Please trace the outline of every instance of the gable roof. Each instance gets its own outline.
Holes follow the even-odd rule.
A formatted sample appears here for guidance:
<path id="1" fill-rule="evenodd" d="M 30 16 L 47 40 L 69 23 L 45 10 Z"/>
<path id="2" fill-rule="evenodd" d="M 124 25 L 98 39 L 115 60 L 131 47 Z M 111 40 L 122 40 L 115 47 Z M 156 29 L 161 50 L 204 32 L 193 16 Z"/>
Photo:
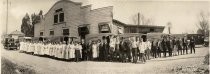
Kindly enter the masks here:
<path id="1" fill-rule="evenodd" d="M 25 34 L 21 32 L 16 30 L 16 31 L 11 32 L 10 35 L 19 35 L 23 36 Z"/>

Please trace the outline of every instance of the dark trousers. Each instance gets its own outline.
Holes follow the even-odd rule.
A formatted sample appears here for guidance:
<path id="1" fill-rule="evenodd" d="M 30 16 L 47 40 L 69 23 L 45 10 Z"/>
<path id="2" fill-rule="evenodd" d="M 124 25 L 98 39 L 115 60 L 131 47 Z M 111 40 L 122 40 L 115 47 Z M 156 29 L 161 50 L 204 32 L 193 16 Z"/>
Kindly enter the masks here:
<path id="1" fill-rule="evenodd" d="M 186 50 L 186 54 L 188 54 L 188 50 L 187 45 L 183 45 L 183 52 L 184 54 Z"/>
<path id="2" fill-rule="evenodd" d="M 131 57 L 132 59 L 131 54 L 131 50 L 129 48 L 126 53 L 126 57 L 127 57 L 129 62 L 131 62 Z"/>
<path id="3" fill-rule="evenodd" d="M 133 62 L 136 63 L 137 63 L 138 58 L 137 57 L 137 48 L 132 48 L 132 52 Z"/>
<path id="4" fill-rule="evenodd" d="M 75 50 L 75 62 L 78 62 L 81 57 L 80 50 Z"/>
<path id="5" fill-rule="evenodd" d="M 114 60 L 116 61 L 120 61 L 120 57 L 121 55 L 119 50 L 115 50 L 114 55 Z"/>
<path id="6" fill-rule="evenodd" d="M 120 51 L 120 61 L 122 62 L 126 62 L 126 57 L 127 59 L 126 52 L 124 51 Z"/>
<path id="7" fill-rule="evenodd" d="M 164 57 L 166 57 L 166 53 L 167 53 L 166 49 L 164 49 L 163 52 Z"/>
<path id="8" fill-rule="evenodd" d="M 161 57 L 161 52 L 162 52 L 158 46 L 157 51 L 157 57 Z"/>
<path id="9" fill-rule="evenodd" d="M 152 56 L 155 58 L 157 58 L 157 50 L 154 46 L 154 48 L 152 48 Z"/>
<path id="10" fill-rule="evenodd" d="M 193 50 L 195 54 L 195 45 L 190 45 L 191 51 L 191 55 L 192 53 Z"/>
<path id="11" fill-rule="evenodd" d="M 146 62 L 146 58 L 144 53 L 140 53 L 140 58 L 142 62 Z"/>
<path id="12" fill-rule="evenodd" d="M 89 60 L 92 60 L 92 54 L 91 50 L 88 50 L 87 53 L 87 58 L 85 59 Z"/>
<path id="13" fill-rule="evenodd" d="M 178 55 L 180 55 L 181 54 L 182 56 L 182 50 L 181 46 L 178 46 Z"/>
<path id="14" fill-rule="evenodd" d="M 112 47 L 110 47 L 109 52 L 109 60 L 112 61 L 114 60 L 114 48 Z"/>

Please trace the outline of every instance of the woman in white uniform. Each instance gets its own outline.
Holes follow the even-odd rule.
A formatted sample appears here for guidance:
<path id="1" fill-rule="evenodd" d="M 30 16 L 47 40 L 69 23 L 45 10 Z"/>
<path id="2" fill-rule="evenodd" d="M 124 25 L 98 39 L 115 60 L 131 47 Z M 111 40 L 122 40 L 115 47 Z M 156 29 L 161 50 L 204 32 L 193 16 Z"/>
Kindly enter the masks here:
<path id="1" fill-rule="evenodd" d="M 65 55 L 66 53 L 66 42 L 64 41 L 62 45 L 61 57 L 62 59 L 66 59 Z"/>
<path id="2" fill-rule="evenodd" d="M 56 45 L 56 49 L 55 53 L 57 54 L 55 54 L 56 58 L 59 58 L 60 47 L 60 43 L 58 42 Z"/>
<path id="3" fill-rule="evenodd" d="M 23 49 L 24 43 L 24 41 L 21 41 L 20 44 L 20 51 L 18 52 L 23 52 L 23 51 L 24 47 Z"/>
<path id="4" fill-rule="evenodd" d="M 31 53 L 32 52 L 31 48 L 32 50 L 32 42 L 29 42 L 28 45 L 28 51 L 26 52 Z"/>
<path id="5" fill-rule="evenodd" d="M 68 42 L 68 44 L 66 46 L 66 50 L 65 53 L 66 51 L 65 58 L 66 59 L 70 59 L 70 42 Z"/>
<path id="6" fill-rule="evenodd" d="M 34 43 L 35 45 L 35 42 L 30 43 L 32 44 L 31 47 L 31 51 L 33 55 L 34 53 L 35 47 Z"/>
<path id="7" fill-rule="evenodd" d="M 54 56 L 52 55 L 53 51 L 53 44 L 54 43 L 50 42 L 49 47 L 49 56 Z"/>
<path id="8" fill-rule="evenodd" d="M 34 42 L 34 54 L 37 55 L 38 53 L 37 54 L 38 45 L 37 47 L 37 42 Z"/>
<path id="9" fill-rule="evenodd" d="M 92 48 L 92 52 L 93 54 L 92 55 L 94 60 L 96 60 L 97 59 L 99 55 L 98 54 L 98 47 L 95 41 L 93 41 Z"/>
<path id="10" fill-rule="evenodd" d="M 55 41 L 53 44 L 53 54 L 52 52 L 53 57 L 55 57 L 57 48 L 57 45 Z"/>
<path id="11" fill-rule="evenodd" d="M 62 42 L 61 41 L 59 45 L 58 43 L 58 48 L 59 46 L 57 56 L 59 59 L 62 59 L 62 50 L 63 50 L 62 46 Z"/>
<path id="12" fill-rule="evenodd" d="M 40 43 L 40 47 L 41 51 L 40 49 L 40 55 L 44 55 L 45 46 L 43 42 Z"/>
<path id="13" fill-rule="evenodd" d="M 51 43 L 49 41 L 47 44 L 46 55 L 50 56 Z"/>
<path id="14" fill-rule="evenodd" d="M 70 48 L 70 56 L 69 54 L 70 59 L 74 59 L 75 57 L 75 51 L 74 46 L 75 48 L 74 42 L 72 41 L 69 46 Z"/>
<path id="15" fill-rule="evenodd" d="M 28 47 L 29 43 L 27 41 L 25 44 L 25 52 L 28 52 Z"/>

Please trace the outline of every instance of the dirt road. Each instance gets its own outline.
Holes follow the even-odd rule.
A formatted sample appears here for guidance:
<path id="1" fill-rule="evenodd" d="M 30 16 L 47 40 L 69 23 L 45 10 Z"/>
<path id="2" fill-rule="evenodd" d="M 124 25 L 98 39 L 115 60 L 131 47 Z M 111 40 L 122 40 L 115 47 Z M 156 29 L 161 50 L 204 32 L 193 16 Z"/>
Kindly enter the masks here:
<path id="1" fill-rule="evenodd" d="M 196 48 L 196 54 L 190 54 L 177 56 L 164 58 L 160 58 L 154 59 L 147 61 L 147 63 L 143 64 L 139 63 L 135 64 L 131 63 L 127 63 L 107 62 L 102 62 L 88 61 L 78 62 L 80 63 L 73 62 L 69 62 L 61 61 L 49 58 L 44 57 L 40 57 L 23 53 L 19 53 L 18 51 L 10 51 L 2 49 L 1 51 L 2 55 L 2 57 L 4 57 L 20 65 L 26 66 L 31 68 L 35 69 L 36 72 L 40 74 L 125 74 L 130 73 L 128 74 L 153 73 L 169 73 L 174 67 L 185 66 L 198 66 L 202 64 L 204 57 L 208 52 L 208 49 L 210 49 L 206 47 L 202 47 L 200 48 Z"/>

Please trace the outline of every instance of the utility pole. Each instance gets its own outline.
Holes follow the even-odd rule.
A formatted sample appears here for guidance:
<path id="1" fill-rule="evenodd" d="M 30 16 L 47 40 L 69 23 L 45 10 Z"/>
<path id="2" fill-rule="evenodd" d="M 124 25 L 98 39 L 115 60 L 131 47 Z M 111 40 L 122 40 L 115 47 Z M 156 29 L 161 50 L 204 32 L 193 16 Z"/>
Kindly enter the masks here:
<path id="1" fill-rule="evenodd" d="M 169 22 L 167 23 L 168 29 L 169 34 L 171 34 L 171 29 L 172 25 L 171 22 Z"/>
<path id="2" fill-rule="evenodd" d="M 138 13 L 138 25 L 140 25 L 140 13 Z"/>
<path id="3" fill-rule="evenodd" d="M 137 33 L 139 33 L 139 29 L 140 21 L 140 13 L 138 13 L 138 22 Z"/>
<path id="4" fill-rule="evenodd" d="M 6 35 L 8 31 L 8 0 L 7 1 L 7 5 L 6 9 L 7 7 L 6 12 Z"/>

